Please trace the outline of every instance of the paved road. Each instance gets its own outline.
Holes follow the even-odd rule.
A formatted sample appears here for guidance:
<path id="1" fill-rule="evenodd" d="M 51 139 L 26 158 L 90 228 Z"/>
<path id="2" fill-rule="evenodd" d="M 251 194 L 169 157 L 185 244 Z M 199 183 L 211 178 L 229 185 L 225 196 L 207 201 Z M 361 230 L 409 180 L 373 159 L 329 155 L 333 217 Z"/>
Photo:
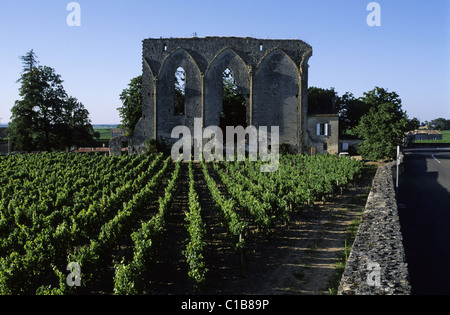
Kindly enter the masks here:
<path id="1" fill-rule="evenodd" d="M 408 262 L 413 294 L 428 295 L 450 295 L 450 152 L 444 150 L 428 151 L 418 150 L 405 154 L 404 167 L 404 172 L 400 177 L 398 195 L 400 206 L 399 211 L 407 262 Z"/>

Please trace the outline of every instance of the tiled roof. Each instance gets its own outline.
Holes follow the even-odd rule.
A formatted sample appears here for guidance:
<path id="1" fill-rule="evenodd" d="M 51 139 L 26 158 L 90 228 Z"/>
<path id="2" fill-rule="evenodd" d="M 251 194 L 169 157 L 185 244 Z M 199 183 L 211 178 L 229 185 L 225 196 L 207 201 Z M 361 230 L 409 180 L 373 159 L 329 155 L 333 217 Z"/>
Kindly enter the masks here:
<path id="1" fill-rule="evenodd" d="M 98 148 L 92 147 L 94 148 L 80 148 L 75 151 L 75 153 L 86 153 L 95 152 L 106 153 L 110 151 L 109 147 L 104 148 L 102 147 L 96 147 Z"/>
<path id="2" fill-rule="evenodd" d="M 442 133 L 436 130 L 416 130 L 411 133 L 414 135 L 441 135 Z"/>

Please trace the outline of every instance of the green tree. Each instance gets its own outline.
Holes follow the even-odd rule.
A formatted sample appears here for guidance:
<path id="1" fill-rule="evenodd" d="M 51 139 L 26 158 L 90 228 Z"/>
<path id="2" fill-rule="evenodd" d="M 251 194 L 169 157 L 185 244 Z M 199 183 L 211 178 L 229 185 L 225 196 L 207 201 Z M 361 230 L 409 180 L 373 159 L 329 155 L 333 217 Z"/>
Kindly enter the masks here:
<path id="1" fill-rule="evenodd" d="M 409 120 L 405 111 L 402 110 L 401 104 L 401 100 L 396 92 L 389 92 L 382 88 L 376 87 L 375 89 L 364 94 L 363 101 L 370 106 L 369 112 L 361 118 L 360 122 L 355 129 L 355 134 L 363 140 L 359 147 L 360 153 L 363 158 L 371 160 L 379 160 L 387 158 L 395 158 L 396 154 L 396 147 L 402 144 L 407 130 Z"/>
<path id="2" fill-rule="evenodd" d="M 310 87 L 308 90 L 308 114 L 312 115 L 317 114 L 333 114 L 337 113 L 338 105 L 337 103 L 338 99 L 338 95 L 334 88 L 326 89 L 315 87 Z"/>
<path id="3" fill-rule="evenodd" d="M 32 50 L 21 58 L 23 63 L 23 71 L 19 80 L 22 86 L 18 89 L 22 100 L 17 100 L 11 110 L 12 114 L 8 132 L 13 141 L 15 150 L 24 151 L 44 150 L 47 151 L 68 149 L 80 139 L 68 136 L 70 133 L 70 121 L 66 118 L 70 115 L 73 115 L 73 109 L 70 108 L 70 100 L 62 84 L 63 82 L 60 75 L 56 74 L 53 68 L 46 66 L 39 66 L 35 54 Z M 77 122 L 76 128 L 92 127 L 88 117 L 82 122 Z M 88 131 L 86 135 L 88 141 L 92 141 L 92 136 Z M 79 106 L 85 110 L 81 103 Z"/>
<path id="4" fill-rule="evenodd" d="M 11 121 L 7 130 L 9 137 L 13 140 L 15 150 L 22 151 L 32 150 L 36 148 L 33 143 L 34 128 L 33 123 L 36 119 L 36 114 L 33 108 L 37 97 L 36 93 L 33 93 L 37 88 L 39 84 L 34 73 L 35 68 L 38 63 L 36 56 L 33 49 L 25 54 L 25 56 L 21 56 L 23 67 L 21 77 L 16 81 L 22 84 L 19 90 L 19 94 L 23 99 L 20 101 L 16 101 L 11 111 L 12 112 Z"/>
<path id="5" fill-rule="evenodd" d="M 413 118 L 408 121 L 407 130 L 408 131 L 413 131 L 419 129 L 419 128 L 421 124 L 420 120 L 417 118 Z"/>
<path id="6" fill-rule="evenodd" d="M 77 98 L 71 96 L 66 100 L 65 109 L 63 115 L 63 122 L 60 127 L 60 132 L 56 133 L 60 135 L 60 139 L 64 140 L 62 146 L 66 146 L 67 143 L 77 147 L 89 146 L 93 144 L 93 139 L 94 137 L 98 138 L 100 134 L 95 132 L 91 123 L 88 110 L 84 106 Z"/>
<path id="7" fill-rule="evenodd" d="M 22 61 L 23 66 L 23 70 L 22 74 L 26 72 L 32 71 L 39 63 L 37 60 L 37 57 L 33 49 L 32 49 L 23 56 L 19 57 Z M 20 79 L 16 82 L 20 82 L 22 80 Z"/>
<path id="8" fill-rule="evenodd" d="M 343 96 L 339 97 L 338 103 L 338 107 L 340 126 L 340 134 L 352 134 L 352 130 L 358 125 L 362 117 L 368 113 L 371 106 L 367 104 L 360 98 L 355 98 L 353 94 L 347 91 Z"/>
<path id="9" fill-rule="evenodd" d="M 132 134 L 137 124 L 142 116 L 142 75 L 134 78 L 129 82 L 128 88 L 124 89 L 120 95 L 120 99 L 123 105 L 122 107 L 118 108 L 119 114 L 121 118 L 121 128 L 125 129 L 127 134 L 128 135 Z"/>
<path id="10" fill-rule="evenodd" d="M 450 120 L 446 120 L 445 118 L 436 118 L 438 119 L 433 119 L 431 123 L 432 129 L 437 130 L 450 130 Z"/>
<path id="11" fill-rule="evenodd" d="M 376 107 L 382 104 L 387 103 L 391 103 L 396 106 L 396 108 L 402 109 L 401 108 L 401 104 L 402 102 L 399 96 L 396 92 L 388 92 L 388 90 L 383 88 L 377 87 L 376 87 L 372 90 L 364 93 L 362 99 L 363 101 L 371 107 Z"/>

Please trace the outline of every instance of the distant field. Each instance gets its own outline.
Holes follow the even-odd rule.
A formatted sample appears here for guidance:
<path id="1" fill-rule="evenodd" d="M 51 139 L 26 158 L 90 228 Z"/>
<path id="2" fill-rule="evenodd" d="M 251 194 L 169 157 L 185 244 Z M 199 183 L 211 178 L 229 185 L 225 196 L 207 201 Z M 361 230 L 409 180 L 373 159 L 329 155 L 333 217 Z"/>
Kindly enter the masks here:
<path id="1" fill-rule="evenodd" d="M 100 135 L 99 140 L 102 141 L 110 141 L 111 139 L 111 134 L 112 128 L 107 128 L 103 127 L 97 128 L 94 127 L 94 131 L 99 133 Z"/>
<path id="2" fill-rule="evenodd" d="M 443 140 L 420 140 L 414 141 L 414 143 L 421 144 L 450 144 L 450 130 L 443 130 L 445 131 L 440 131 L 443 135 Z"/>
<path id="3" fill-rule="evenodd" d="M 105 142 L 109 143 L 109 142 L 111 139 L 111 132 L 113 128 L 117 128 L 117 126 L 110 126 L 94 125 L 94 132 L 98 132 L 100 135 L 101 136 L 97 139 L 95 139 L 96 141 L 101 142 Z M 0 144 L 3 144 L 8 143 L 8 139 L 6 138 L 0 138 Z"/>
<path id="4" fill-rule="evenodd" d="M 93 127 L 95 132 L 98 132 L 100 135 L 98 141 L 108 141 L 108 143 L 111 139 L 111 132 L 113 128 L 117 128 L 117 126 L 103 125 L 94 125 Z"/>
<path id="5" fill-rule="evenodd" d="M 443 135 L 443 140 L 447 140 L 450 141 L 450 130 L 444 130 L 446 131 L 441 131 L 441 132 Z"/>

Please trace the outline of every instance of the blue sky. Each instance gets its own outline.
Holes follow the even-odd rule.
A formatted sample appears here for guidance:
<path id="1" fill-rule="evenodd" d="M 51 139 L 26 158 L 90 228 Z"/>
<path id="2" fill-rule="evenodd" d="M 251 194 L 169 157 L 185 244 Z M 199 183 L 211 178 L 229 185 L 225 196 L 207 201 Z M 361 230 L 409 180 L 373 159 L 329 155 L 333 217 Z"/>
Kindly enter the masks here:
<path id="1" fill-rule="evenodd" d="M 276 1 L 256 0 L 182 0 L 149 1 L 137 0 L 78 0 L 81 7 L 81 27 L 69 27 L 66 22 L 68 0 L 0 0 L 0 112 L 1 124 L 9 121 L 11 107 L 19 97 L 17 80 L 22 68 L 20 57 L 33 48 L 41 64 L 53 67 L 62 77 L 67 93 L 78 98 L 90 112 L 94 124 L 111 124 L 121 122 L 116 109 L 121 106 L 119 95 L 132 78 L 141 74 L 142 40 L 146 38 L 173 37 L 189 37 L 195 32 L 200 36 L 246 36 L 267 39 L 300 39 L 313 46 L 314 55 L 310 60 L 309 85 L 326 88 L 335 87 L 340 96 L 348 91 L 358 97 L 377 86 L 397 92 L 403 100 L 403 108 L 411 118 L 416 117 L 423 121 L 441 117 L 450 119 L 450 0 L 391 0 L 377 1 L 381 8 L 381 27 L 368 27 L 366 20 L 370 12 L 366 10 L 370 0 L 280 0 Z"/>

